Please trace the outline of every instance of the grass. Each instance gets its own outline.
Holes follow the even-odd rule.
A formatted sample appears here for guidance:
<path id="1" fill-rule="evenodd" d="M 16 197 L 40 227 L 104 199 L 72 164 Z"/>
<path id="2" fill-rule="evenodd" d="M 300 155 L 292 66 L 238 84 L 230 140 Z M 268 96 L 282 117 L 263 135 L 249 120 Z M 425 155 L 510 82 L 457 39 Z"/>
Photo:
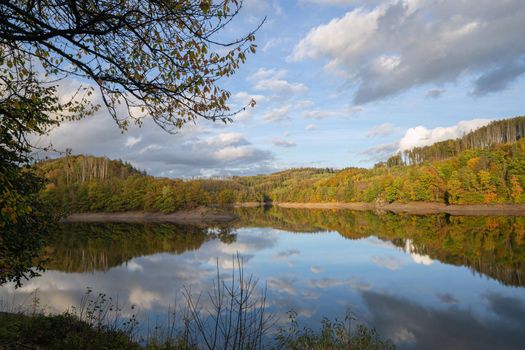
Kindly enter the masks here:
<path id="1" fill-rule="evenodd" d="M 104 327 L 98 328 L 93 326 L 74 315 L 67 313 L 59 315 L 48 315 L 38 314 L 32 315 L 0 313 L 0 349 L 46 349 L 55 350 L 86 349 L 113 349 L 117 350 L 124 349 L 142 349 L 138 344 L 130 340 L 129 334 L 124 331 L 109 329 Z"/>
<path id="2" fill-rule="evenodd" d="M 144 344 L 134 341 L 129 332 L 105 327 L 97 328 L 69 313 L 58 315 L 30 315 L 6 313 L 0 313 L 0 349 L 34 349 L 67 350 L 75 349 L 94 350 L 102 349 L 111 350 L 180 350 L 209 349 L 205 346 L 201 347 L 188 343 L 182 337 L 166 340 L 150 339 Z M 324 320 L 320 331 L 316 332 L 308 328 L 300 328 L 295 322 L 288 328 L 280 329 L 272 344 L 255 348 L 303 350 L 304 349 L 319 350 L 325 349 L 338 350 L 348 349 L 363 350 L 390 350 L 395 348 L 391 341 L 381 339 L 375 330 L 359 324 L 354 331 L 349 331 L 343 322 Z"/>

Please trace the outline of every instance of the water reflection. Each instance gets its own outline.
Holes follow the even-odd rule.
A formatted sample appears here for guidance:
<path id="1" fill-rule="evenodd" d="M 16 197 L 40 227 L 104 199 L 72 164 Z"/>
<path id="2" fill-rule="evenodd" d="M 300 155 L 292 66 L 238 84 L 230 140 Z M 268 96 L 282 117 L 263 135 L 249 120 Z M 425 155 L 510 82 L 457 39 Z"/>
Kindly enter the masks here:
<path id="1" fill-rule="evenodd" d="M 106 223 L 102 224 L 92 223 L 72 223 L 62 225 L 60 230 L 55 234 L 45 252 L 48 257 L 47 269 L 71 272 L 83 272 L 108 269 L 119 265 L 135 257 L 150 255 L 157 253 L 168 253 L 181 254 L 185 252 L 199 249 L 203 243 L 215 239 L 225 243 L 233 243 L 237 239 L 231 227 L 204 227 L 186 226 L 171 224 L 144 224 Z"/>
<path id="2" fill-rule="evenodd" d="M 232 269 L 232 256 L 238 252 L 243 256 L 246 270 L 267 283 L 269 310 L 281 315 L 292 309 L 298 313 L 300 321 L 315 327 L 323 317 L 343 316 L 348 308 L 378 329 L 381 335 L 392 338 L 402 348 L 520 348 L 525 341 L 525 292 L 524 285 L 525 249 L 525 217 L 510 218 L 389 215 L 378 216 L 371 213 L 361 212 L 272 208 L 268 210 L 256 209 L 242 209 L 237 212 L 241 219 L 232 227 L 191 227 L 155 224 L 83 224 L 65 225 L 46 250 L 49 258 L 48 271 L 15 291 L 13 284 L 0 288 L 0 298 L 11 303 L 26 303 L 31 300 L 31 293 L 37 290 L 42 305 L 47 305 L 50 311 L 62 311 L 78 303 L 88 286 L 118 298 L 122 304 L 137 305 L 140 311 L 139 317 L 157 320 L 165 317 L 168 306 L 173 305 L 185 286 L 196 292 L 209 290 L 216 271 L 217 258 L 222 270 L 226 273 Z"/>
<path id="3" fill-rule="evenodd" d="M 394 214 L 376 215 L 370 212 L 355 212 L 342 210 L 292 209 L 273 207 L 269 210 L 253 212 L 253 209 L 238 209 L 237 213 L 241 218 L 242 226 L 255 226 L 272 227 L 288 231 L 304 233 L 308 232 L 335 231 L 345 238 L 354 239 L 376 236 L 385 242 L 404 249 L 416 263 L 430 265 L 434 259 L 450 264 L 468 266 L 474 271 L 496 279 L 505 284 L 516 286 L 525 286 L 525 217 L 477 217 L 441 215 L 412 215 Z M 378 262 L 396 269 L 396 261 L 387 261 L 388 257 L 381 257 Z"/>
<path id="4" fill-rule="evenodd" d="M 517 349 L 525 343 L 525 311 L 523 307 L 523 299 L 505 297 L 499 294 L 493 294 L 486 296 L 486 305 L 493 315 L 482 316 L 478 315 L 472 310 L 449 306 L 444 309 L 426 307 L 404 298 L 386 293 L 379 293 L 365 290 L 362 294 L 365 303 L 370 311 L 372 323 L 401 347 L 421 349 Z"/>

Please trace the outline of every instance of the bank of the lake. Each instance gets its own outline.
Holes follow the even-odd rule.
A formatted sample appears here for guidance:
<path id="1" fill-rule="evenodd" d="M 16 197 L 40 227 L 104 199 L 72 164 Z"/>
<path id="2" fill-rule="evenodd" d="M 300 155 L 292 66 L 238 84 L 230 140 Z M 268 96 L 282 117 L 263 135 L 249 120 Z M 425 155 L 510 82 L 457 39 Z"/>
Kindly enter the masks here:
<path id="1" fill-rule="evenodd" d="M 391 212 L 396 213 L 404 213 L 418 215 L 441 214 L 441 213 L 454 215 L 475 216 L 525 216 L 525 204 L 484 204 L 462 205 L 456 204 L 448 205 L 443 203 L 431 202 L 413 202 L 401 203 L 397 202 L 389 203 L 368 203 L 364 202 L 344 203 L 335 202 L 331 203 L 305 203 L 283 202 L 276 202 L 271 204 L 286 208 L 335 209 L 346 209 L 360 211 Z"/>
<path id="2" fill-rule="evenodd" d="M 97 212 L 75 213 L 68 216 L 61 221 L 65 222 L 118 222 L 129 223 L 152 222 L 159 222 L 196 225 L 204 224 L 227 223 L 237 220 L 237 216 L 229 212 L 217 208 L 199 207 L 199 208 L 188 210 L 182 210 L 171 213 L 148 212 L 140 211 L 108 212 Z"/>
<path id="3" fill-rule="evenodd" d="M 398 213 L 404 213 L 416 215 L 444 214 L 470 216 L 525 216 L 525 205 L 517 204 L 489 204 L 467 205 L 448 205 L 441 203 L 428 202 L 390 203 L 367 203 L 363 202 L 345 203 L 334 202 L 330 203 L 310 203 L 276 202 L 269 203 L 259 202 L 246 202 L 244 203 L 235 203 L 233 207 L 244 208 L 251 208 L 267 206 L 276 206 L 285 208 L 308 209 L 342 209 L 358 211 L 373 211 L 377 213 L 387 212 Z M 213 207 L 200 207 L 195 209 L 178 211 L 171 213 L 166 213 L 135 211 L 113 212 L 95 212 L 75 213 L 66 217 L 62 222 L 120 222 L 125 223 L 160 222 L 182 224 L 216 224 L 233 222 L 238 219 L 237 215 L 228 211 L 226 207 L 220 209 Z"/>

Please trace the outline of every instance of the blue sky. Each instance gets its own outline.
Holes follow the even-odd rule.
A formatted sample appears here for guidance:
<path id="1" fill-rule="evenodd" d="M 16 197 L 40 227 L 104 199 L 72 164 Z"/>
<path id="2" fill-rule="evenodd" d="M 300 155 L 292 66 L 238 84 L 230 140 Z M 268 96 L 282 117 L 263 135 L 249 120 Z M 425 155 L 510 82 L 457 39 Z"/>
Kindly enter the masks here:
<path id="1" fill-rule="evenodd" d="M 429 1 L 421 0 L 388 1 L 330 0 L 245 0 L 241 14 L 223 35 L 233 37 L 246 33 L 266 16 L 266 22 L 256 35 L 258 50 L 237 73 L 223 83 L 232 93 L 231 107 L 241 106 L 252 98 L 258 101 L 256 107 L 237 116 L 234 123 L 226 126 L 202 122 L 185 127 L 176 135 L 168 135 L 149 123 L 121 134 L 104 110 L 86 121 L 66 124 L 50 134 L 51 143 L 59 148 L 72 148 L 74 153 L 93 154 L 125 159 L 155 175 L 181 177 L 264 173 L 291 167 L 327 167 L 370 166 L 398 150 L 460 135 L 491 120 L 524 114 L 525 70 L 525 3 L 521 0 L 494 1 L 482 0 Z"/>

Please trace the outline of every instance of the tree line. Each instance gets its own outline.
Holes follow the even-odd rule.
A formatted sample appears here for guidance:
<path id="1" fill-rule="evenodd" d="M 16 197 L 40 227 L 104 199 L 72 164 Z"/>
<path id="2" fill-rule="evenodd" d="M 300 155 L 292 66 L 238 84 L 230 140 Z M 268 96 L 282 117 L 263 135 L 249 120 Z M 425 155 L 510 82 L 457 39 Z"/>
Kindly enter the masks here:
<path id="1" fill-rule="evenodd" d="M 243 202 L 398 202 L 422 201 L 455 204 L 507 203 L 525 203 L 525 139 L 521 138 L 504 143 L 494 143 L 488 148 L 478 146 L 483 143 L 478 140 L 452 156 L 413 164 L 379 165 L 371 169 L 349 168 L 340 170 L 308 168 L 293 169 L 265 175 L 234 177 L 223 179 L 178 179 L 156 178 L 134 168 L 128 163 L 89 156 L 70 156 L 38 163 L 35 167 L 49 181 L 40 198 L 66 213 L 97 211 L 117 211 L 138 210 L 166 212 L 193 208 L 204 205 L 222 205 Z M 477 140 L 483 135 L 492 135 L 501 125 L 518 125 L 525 119 L 521 117 L 503 122 L 498 122 L 466 135 L 461 140 L 449 141 L 459 144 L 465 140 Z M 447 141 L 425 148 L 429 150 L 440 150 Z"/>

